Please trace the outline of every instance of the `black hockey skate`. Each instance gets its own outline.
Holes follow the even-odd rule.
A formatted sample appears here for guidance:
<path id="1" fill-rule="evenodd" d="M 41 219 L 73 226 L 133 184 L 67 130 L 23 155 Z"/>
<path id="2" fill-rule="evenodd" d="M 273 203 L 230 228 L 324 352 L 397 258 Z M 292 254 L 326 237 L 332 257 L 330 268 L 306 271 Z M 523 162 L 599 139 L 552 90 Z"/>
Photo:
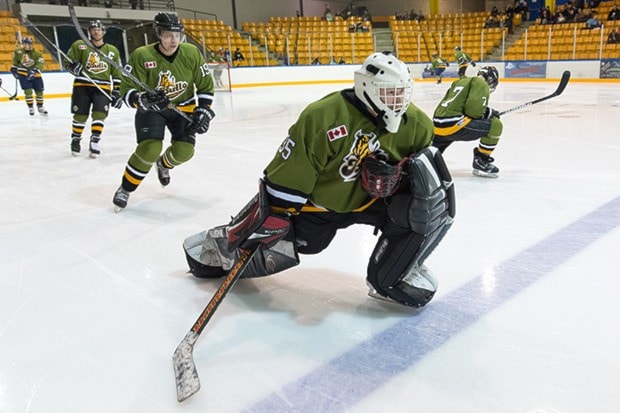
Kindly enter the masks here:
<path id="1" fill-rule="evenodd" d="M 94 159 L 95 157 L 96 159 L 99 154 L 100 156 L 100 152 L 99 145 L 100 137 L 96 136 L 91 136 L 89 144 L 89 153 L 90 151 L 89 157 Z"/>
<path id="2" fill-rule="evenodd" d="M 74 156 L 78 156 L 81 150 L 81 143 L 80 145 L 81 138 L 72 138 L 70 146 L 71 148 L 71 154 Z"/>
<path id="3" fill-rule="evenodd" d="M 40 115 L 47 116 L 48 114 L 47 110 L 45 109 L 43 105 L 37 105 L 37 109 Z"/>
<path id="4" fill-rule="evenodd" d="M 167 186 L 170 182 L 170 177 L 169 173 L 170 169 L 166 168 L 163 164 L 162 158 L 160 157 L 156 162 L 158 178 L 160 183 L 163 187 Z"/>
<path id="5" fill-rule="evenodd" d="M 499 169 L 493 163 L 495 158 L 483 154 L 479 152 L 478 148 L 474 148 L 473 170 L 472 171 L 473 175 L 482 177 L 493 178 L 498 178 Z"/>
<path id="6" fill-rule="evenodd" d="M 115 193 L 113 199 L 113 204 L 116 206 L 115 211 L 117 212 L 126 207 L 128 202 L 128 200 L 130 193 L 122 188 L 122 186 L 120 186 Z"/>

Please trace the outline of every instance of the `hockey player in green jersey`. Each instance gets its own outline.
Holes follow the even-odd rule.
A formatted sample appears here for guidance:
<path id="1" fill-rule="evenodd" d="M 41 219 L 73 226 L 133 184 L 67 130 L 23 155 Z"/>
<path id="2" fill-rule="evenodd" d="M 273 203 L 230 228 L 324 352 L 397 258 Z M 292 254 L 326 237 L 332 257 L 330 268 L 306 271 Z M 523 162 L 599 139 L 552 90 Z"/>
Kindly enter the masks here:
<path id="1" fill-rule="evenodd" d="M 183 247 L 192 273 L 199 277 L 217 277 L 225 275 L 233 266 L 241 250 L 259 248 L 241 277 L 257 277 L 276 273 L 299 264 L 298 254 L 316 254 L 328 247 L 338 230 L 357 224 L 373 225 L 381 234 L 369 262 L 366 277 L 370 296 L 414 307 L 424 306 L 432 299 L 438 284 L 430 270 L 423 265 L 425 259 L 441 240 L 452 223 L 454 215 L 454 192 L 451 178 L 439 151 L 430 146 L 433 134 L 432 122 L 424 112 L 411 103 L 413 84 L 407 66 L 391 54 L 373 53 L 354 74 L 354 88 L 334 92 L 307 106 L 293 125 L 260 180 L 258 193 L 228 225 L 217 226 L 187 238 Z"/>
<path id="2" fill-rule="evenodd" d="M 100 153 L 100 141 L 110 106 L 120 108 L 122 104 L 120 93 L 121 73 L 119 69 L 103 60 L 96 51 L 88 47 L 84 41 L 80 39 L 74 42 L 67 53 L 67 57 L 71 60 L 66 63 L 66 70 L 75 76 L 73 84 L 71 103 L 71 111 L 73 115 L 72 124 L 71 142 L 70 146 L 72 155 L 77 156 L 81 150 L 80 143 L 89 115 L 92 116 L 90 141 L 89 146 L 90 158 L 96 158 Z M 121 62 L 119 50 L 113 45 L 104 42 L 105 28 L 99 20 L 95 20 L 88 23 L 88 32 L 92 44 L 108 57 L 112 59 L 120 66 Z"/>
<path id="3" fill-rule="evenodd" d="M 456 46 L 454 49 L 454 54 L 458 67 L 458 73 L 459 77 L 464 77 L 467 68 L 470 63 L 473 68 L 477 65 L 468 54 L 464 52 L 460 46 Z"/>
<path id="4" fill-rule="evenodd" d="M 455 141 L 470 141 L 479 140 L 478 147 L 474 149 L 473 168 L 473 175 L 494 178 L 498 177 L 499 169 L 493 164 L 494 159 L 490 156 L 497 145 L 504 127 L 499 118 L 499 112 L 488 106 L 490 94 L 498 86 L 498 70 L 491 65 L 480 69 L 476 77 L 465 77 L 453 82 L 434 112 L 433 119 L 435 130 L 433 145 L 443 153 L 448 146 Z"/>
<path id="5" fill-rule="evenodd" d="M 35 100 L 39 114 L 46 116 L 48 113 L 44 106 L 44 84 L 42 74 L 45 62 L 42 54 L 38 51 L 34 49 L 32 38 L 26 37 L 22 39 L 22 47 L 15 50 L 13 57 L 13 65 L 10 70 L 14 77 L 18 79 L 25 96 L 25 100 L 31 117 L 35 114 L 33 104 Z"/>
<path id="6" fill-rule="evenodd" d="M 136 190 L 155 163 L 159 181 L 163 187 L 170 183 L 169 170 L 190 160 L 194 154 L 196 135 L 206 133 L 215 114 L 211 109 L 214 87 L 212 75 L 198 48 L 191 44 L 182 42 L 184 35 L 184 28 L 176 14 L 169 12 L 160 12 L 154 18 L 154 29 L 159 42 L 137 48 L 129 57 L 128 66 L 131 73 L 140 82 L 123 75 L 121 86 L 121 94 L 127 106 L 138 109 L 135 116 L 135 128 L 137 136 L 137 146 L 126 165 L 120 186 L 114 195 L 113 203 L 119 210 L 126 207 L 130 193 Z M 171 134 L 171 143 L 162 154 L 164 134 L 167 127 Z"/>
<path id="7" fill-rule="evenodd" d="M 433 73 L 437 79 L 437 84 L 440 84 L 442 81 L 441 75 L 446 69 L 449 66 L 449 62 L 440 57 L 436 54 L 432 54 L 431 68 Z"/>

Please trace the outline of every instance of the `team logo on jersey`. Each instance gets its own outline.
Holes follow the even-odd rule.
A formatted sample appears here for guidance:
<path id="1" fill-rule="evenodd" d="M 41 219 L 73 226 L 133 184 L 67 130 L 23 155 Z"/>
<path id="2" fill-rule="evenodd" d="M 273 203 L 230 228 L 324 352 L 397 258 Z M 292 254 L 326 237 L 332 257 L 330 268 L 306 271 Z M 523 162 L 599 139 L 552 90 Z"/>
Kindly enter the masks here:
<path id="1" fill-rule="evenodd" d="M 34 60 L 27 54 L 24 54 L 22 58 L 21 59 L 21 65 L 26 68 L 30 68 L 34 66 L 36 64 Z"/>
<path id="2" fill-rule="evenodd" d="M 144 62 L 144 67 L 147 69 L 152 69 L 157 67 L 157 62 L 155 61 L 148 61 Z"/>
<path id="3" fill-rule="evenodd" d="M 341 125 L 339 126 L 328 131 L 327 130 L 327 134 L 329 141 L 334 141 L 343 137 L 348 136 L 348 132 L 346 127 L 345 125 Z"/>
<path id="4" fill-rule="evenodd" d="M 86 65 L 86 69 L 90 72 L 94 74 L 102 73 L 107 71 L 109 67 L 107 62 L 101 60 L 99 55 L 95 51 L 91 51 L 88 56 Z"/>
<path id="5" fill-rule="evenodd" d="M 177 82 L 175 78 L 171 73 L 169 69 L 168 71 L 159 73 L 158 87 L 163 89 L 165 93 L 170 100 L 173 100 L 184 93 L 188 86 L 188 82 L 182 81 Z"/>
<path id="6" fill-rule="evenodd" d="M 339 170 L 339 171 L 345 182 L 349 182 L 354 180 L 359 176 L 363 160 L 372 152 L 376 152 L 380 151 L 380 144 L 375 133 L 358 130 L 354 135 L 354 141 L 348 154 L 343 158 L 343 162 Z"/>

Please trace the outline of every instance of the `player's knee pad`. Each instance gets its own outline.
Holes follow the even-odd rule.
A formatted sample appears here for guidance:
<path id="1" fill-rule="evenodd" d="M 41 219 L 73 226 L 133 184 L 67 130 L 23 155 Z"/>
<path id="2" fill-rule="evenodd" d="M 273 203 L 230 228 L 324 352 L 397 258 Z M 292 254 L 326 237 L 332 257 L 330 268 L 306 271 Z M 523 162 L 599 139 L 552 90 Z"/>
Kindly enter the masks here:
<path id="1" fill-rule="evenodd" d="M 488 135 L 491 138 L 499 138 L 501 135 L 503 131 L 503 125 L 500 119 L 494 116 L 491 120 L 491 124 L 490 129 Z"/>
<path id="2" fill-rule="evenodd" d="M 91 115 L 93 120 L 97 120 L 102 121 L 106 119 L 108 114 L 104 112 L 97 111 L 93 111 Z"/>
<path id="3" fill-rule="evenodd" d="M 87 114 L 80 114 L 76 112 L 73 117 L 73 121 L 76 122 L 84 124 L 88 119 L 89 115 Z"/>
<path id="4" fill-rule="evenodd" d="M 417 285 L 408 283 L 408 276 L 415 274 L 413 280 L 423 278 L 426 272 L 420 270 L 423 263 L 444 236 L 452 224 L 455 214 L 454 188 L 450 174 L 440 153 L 436 148 L 427 148 L 411 159 L 408 165 L 409 192 L 399 192 L 390 199 L 388 214 L 391 220 L 400 227 L 402 231 L 386 231 L 380 238 L 373 252 L 368 268 L 368 282 L 380 294 L 409 306 L 417 307 L 425 305 L 433 296 L 435 289 L 420 291 Z M 427 281 L 422 284 L 436 286 L 436 282 Z"/>
<path id="5" fill-rule="evenodd" d="M 188 142 L 174 141 L 171 146 L 168 154 L 173 160 L 173 164 L 178 165 L 184 163 L 188 161 L 193 157 L 194 153 L 194 145 Z"/>
<path id="6" fill-rule="evenodd" d="M 200 278 L 216 278 L 224 276 L 233 266 L 238 258 L 238 251 L 229 252 L 227 248 L 228 243 L 225 224 L 186 238 L 183 244 L 187 261 L 193 275 Z M 264 245 L 259 246 L 260 251 L 255 255 L 241 276 L 243 278 L 253 278 L 277 273 L 299 264 L 299 259 L 292 229 L 286 236 L 268 248 Z"/>
<path id="7" fill-rule="evenodd" d="M 137 158 L 137 163 L 147 170 L 156 162 L 162 150 L 163 144 L 162 140 L 152 139 L 148 139 L 143 141 L 138 144 L 136 149 L 134 158 Z"/>

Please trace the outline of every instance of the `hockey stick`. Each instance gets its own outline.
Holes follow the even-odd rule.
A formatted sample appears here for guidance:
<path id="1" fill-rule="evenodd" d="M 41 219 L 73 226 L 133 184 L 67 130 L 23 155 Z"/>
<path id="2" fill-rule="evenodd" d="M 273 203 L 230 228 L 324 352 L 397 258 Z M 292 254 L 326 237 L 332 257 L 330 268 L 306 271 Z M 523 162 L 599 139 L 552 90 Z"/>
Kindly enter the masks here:
<path id="1" fill-rule="evenodd" d="M 16 93 L 12 94 L 6 89 L 2 86 L 2 80 L 0 77 L 0 88 L 4 91 L 9 95 L 9 100 L 19 100 L 19 98 L 17 98 L 18 87 L 17 86 L 17 79 L 15 79 L 15 92 Z"/>
<path id="2" fill-rule="evenodd" d="M 140 86 L 143 89 L 148 92 L 153 92 L 154 90 L 135 76 L 129 71 L 110 58 L 93 45 L 83 31 L 76 16 L 74 7 L 72 4 L 68 4 L 69 13 L 73 24 L 80 37 L 85 43 L 89 47 L 95 51 L 101 58 L 111 65 L 119 69 L 124 76 L 130 79 Z M 169 103 L 168 108 L 173 110 L 191 123 L 193 119 L 184 113 L 171 103 Z"/>
<path id="3" fill-rule="evenodd" d="M 173 359 L 177 392 L 177 401 L 182 402 L 196 393 L 200 390 L 200 382 L 193 358 L 193 351 L 194 345 L 221 302 L 240 277 L 251 260 L 258 251 L 261 244 L 258 244 L 254 247 L 243 251 L 238 259 L 194 324 L 185 336 L 174 352 Z"/>
<path id="4" fill-rule="evenodd" d="M 544 101 L 560 95 L 566 87 L 569 81 L 571 75 L 571 71 L 564 71 L 561 78 L 560 82 L 557 88 L 553 93 L 549 95 L 517 106 L 506 110 L 499 113 L 500 116 L 508 113 L 523 109 L 524 108 Z"/>
<path id="5" fill-rule="evenodd" d="M 32 23 L 22 14 L 20 14 L 22 24 L 31 30 L 35 31 L 39 37 L 50 45 L 66 60 L 71 63 L 74 61 L 66 55 L 56 44 L 52 42 Z M 91 82 L 108 100 L 113 101 L 112 96 L 101 88 L 89 75 L 82 71 L 80 74 Z M 112 87 L 112 84 L 109 85 Z"/>

